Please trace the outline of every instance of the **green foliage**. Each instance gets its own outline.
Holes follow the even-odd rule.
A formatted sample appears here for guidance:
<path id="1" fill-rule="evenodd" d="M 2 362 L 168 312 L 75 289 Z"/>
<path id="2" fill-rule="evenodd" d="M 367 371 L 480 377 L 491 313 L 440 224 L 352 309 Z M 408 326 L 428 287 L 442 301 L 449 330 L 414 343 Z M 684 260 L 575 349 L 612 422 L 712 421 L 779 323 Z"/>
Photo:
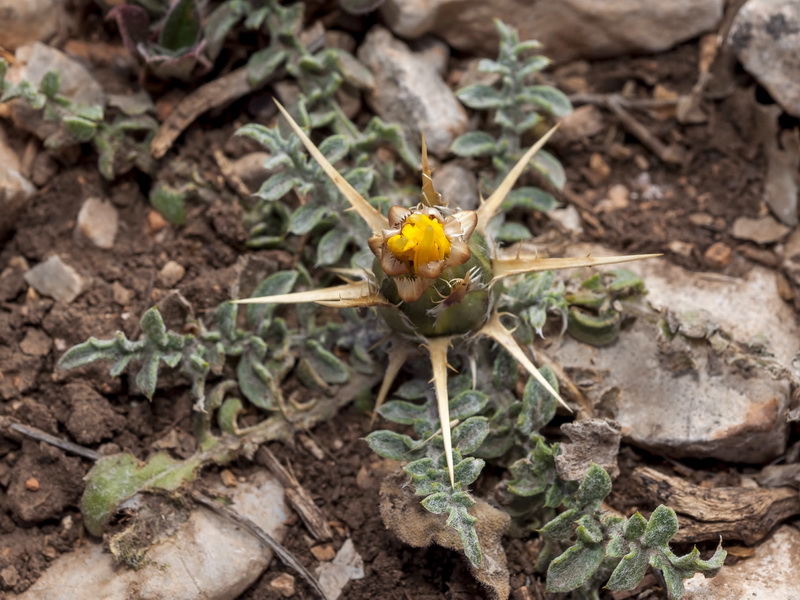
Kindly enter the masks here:
<path id="1" fill-rule="evenodd" d="M 529 53 L 541 49 L 537 41 L 520 42 L 517 30 L 495 19 L 500 38 L 499 54 L 496 60 L 483 59 L 477 67 L 482 72 L 496 76 L 498 81 L 495 85 L 480 83 L 469 85 L 459 90 L 456 96 L 471 109 L 492 111 L 492 121 L 498 131 L 497 137 L 485 131 L 471 131 L 460 136 L 454 140 L 451 151 L 461 157 L 490 157 L 495 177 L 483 181 L 487 195 L 496 187 L 523 154 L 522 138 L 542 121 L 541 112 L 557 119 L 571 113 L 572 108 L 568 98 L 554 87 L 530 83 L 530 79 L 551 63 L 545 56 Z M 552 209 L 558 203 L 549 193 L 537 188 L 519 188 L 506 201 L 506 210 L 515 206 L 544 211 Z M 556 157 L 541 149 L 533 160 L 533 166 L 558 190 L 565 184 L 565 171 Z M 518 226 L 503 226 L 501 215 L 491 227 L 494 237 L 500 241 L 514 242 L 531 236 Z"/>
<path id="2" fill-rule="evenodd" d="M 0 104 L 18 98 L 29 104 L 31 108 L 44 111 L 45 119 L 61 123 L 62 127 L 43 142 L 47 148 L 55 148 L 78 143 L 92 143 L 98 155 L 98 169 L 106 179 L 111 180 L 135 167 L 145 172 L 151 171 L 153 166 L 149 151 L 149 145 L 158 125 L 155 119 L 134 105 L 120 107 L 114 116 L 108 114 L 105 106 L 83 106 L 60 94 L 60 75 L 55 72 L 49 72 L 43 77 L 38 89 L 29 81 L 12 84 L 4 79 L 8 64 L 0 58 Z"/>
<path id="3" fill-rule="evenodd" d="M 408 463 L 404 468 L 415 488 L 416 495 L 423 497 L 422 504 L 427 510 L 436 514 L 448 514 L 447 525 L 457 532 L 462 542 L 466 556 L 477 568 L 483 559 L 475 526 L 476 520 L 467 510 L 475 503 L 467 489 L 478 477 L 484 466 L 483 459 L 466 456 L 475 452 L 482 444 L 489 432 L 488 419 L 478 415 L 489 403 L 488 395 L 476 390 L 465 390 L 450 399 L 450 418 L 462 421 L 452 431 L 455 485 L 451 487 L 435 401 L 432 397 L 423 404 L 416 404 L 402 400 L 391 400 L 378 409 L 381 415 L 392 422 L 413 426 L 415 437 L 382 430 L 372 432 L 365 438 L 371 449 L 381 456 Z"/>
<path id="4" fill-rule="evenodd" d="M 696 548 L 684 556 L 676 556 L 668 545 L 678 529 L 677 517 L 672 509 L 660 505 L 647 521 L 638 513 L 626 519 L 604 511 L 600 505 L 611 490 L 611 480 L 605 470 L 595 464 L 590 465 L 581 482 L 563 480 L 559 475 L 555 458 L 561 452 L 558 443 L 549 445 L 524 418 L 516 422 L 529 434 L 532 448 L 528 455 L 510 465 L 511 478 L 506 483 L 508 506 L 514 520 L 516 534 L 523 535 L 538 531 L 545 542 L 537 568 L 547 572 L 547 591 L 552 592 L 570 592 L 595 598 L 597 587 L 607 580 L 606 587 L 613 591 L 631 590 L 637 586 L 650 566 L 663 572 L 670 599 L 679 599 L 683 593 L 683 580 L 699 572 L 713 577 L 721 567 L 727 553 L 720 547 L 709 560 L 702 560 Z M 535 424 L 543 423 L 548 414 L 541 403 L 550 397 L 539 383 L 531 379 L 528 386 L 539 390 L 532 394 L 531 404 L 539 408 L 532 413 L 543 415 Z M 564 509 L 557 514 L 553 509 Z"/>
<path id="5" fill-rule="evenodd" d="M 623 318 L 621 302 L 645 294 L 644 282 L 634 272 L 621 268 L 597 273 L 581 283 L 577 290 L 567 293 L 565 298 L 569 306 L 567 332 L 578 340 L 597 346 L 601 346 L 614 342 L 618 336 Z"/>

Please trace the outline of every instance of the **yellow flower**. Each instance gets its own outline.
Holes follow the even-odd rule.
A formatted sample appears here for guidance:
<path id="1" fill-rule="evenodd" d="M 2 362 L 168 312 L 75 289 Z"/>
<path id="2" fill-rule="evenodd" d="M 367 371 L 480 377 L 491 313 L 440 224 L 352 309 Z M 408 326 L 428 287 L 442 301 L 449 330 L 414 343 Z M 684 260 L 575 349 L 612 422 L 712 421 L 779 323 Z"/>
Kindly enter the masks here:
<path id="1" fill-rule="evenodd" d="M 422 153 L 422 202 L 413 208 L 394 206 L 389 211 L 388 218 L 382 215 L 340 175 L 280 104 L 276 103 L 280 111 L 313 157 L 373 232 L 367 243 L 377 259 L 373 278 L 324 289 L 236 301 L 240 303 L 282 303 L 315 302 L 329 306 L 377 307 L 386 322 L 400 337 L 395 339 L 384 379 L 376 400 L 376 410 L 386 397 L 396 376 L 420 341 L 430 356 L 444 448 L 451 482 L 454 486 L 452 448 L 447 387 L 447 352 L 454 340 L 468 336 L 486 336 L 504 348 L 565 407 L 569 408 L 538 370 L 501 321 L 493 306 L 491 287 L 499 281 L 512 275 L 548 270 L 634 261 L 658 255 L 641 255 L 594 258 L 543 258 L 518 254 L 510 259 L 495 255 L 493 243 L 485 238 L 487 225 L 535 154 L 552 134 L 553 129 L 526 152 L 490 197 L 475 211 L 454 210 L 441 203 L 441 196 L 434 190 L 423 136 Z M 406 338 L 412 338 L 417 344 L 407 343 Z"/>

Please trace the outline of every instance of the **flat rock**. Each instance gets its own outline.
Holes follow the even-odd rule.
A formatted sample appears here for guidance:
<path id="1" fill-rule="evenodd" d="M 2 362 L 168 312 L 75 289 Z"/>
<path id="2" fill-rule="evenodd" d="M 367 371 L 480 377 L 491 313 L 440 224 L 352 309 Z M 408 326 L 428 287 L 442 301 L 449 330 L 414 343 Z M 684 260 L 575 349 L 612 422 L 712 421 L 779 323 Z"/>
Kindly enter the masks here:
<path id="1" fill-rule="evenodd" d="M 775 531 L 770 538 L 756 547 L 754 555 L 733 565 L 725 565 L 716 577 L 707 580 L 701 573 L 684 582 L 686 592 L 682 600 L 786 600 L 795 600 L 800 597 L 800 572 L 797 568 L 797 556 L 800 556 L 800 532 L 794 527 L 785 524 Z"/>
<path id="2" fill-rule="evenodd" d="M 416 146 L 419 142 L 420 132 L 424 131 L 429 152 L 444 157 L 455 138 L 466 130 L 468 123 L 466 111 L 442 78 L 435 65 L 426 59 L 426 52 L 414 53 L 406 44 L 397 39 L 385 28 L 378 26 L 370 31 L 358 52 L 358 57 L 372 72 L 375 78 L 375 87 L 367 92 L 366 99 L 375 112 L 386 121 L 400 124 L 409 142 Z"/>
<path id="3" fill-rule="evenodd" d="M 580 58 L 605 58 L 631 53 L 652 53 L 662 51 L 715 28 L 722 18 L 724 0 L 650 0 L 634 3 L 623 0 L 563 0 L 558 2 L 522 0 L 386 0 L 380 9 L 387 25 L 398 35 L 411 38 L 432 32 L 460 51 L 496 53 L 498 38 L 492 19 L 499 16 L 519 30 L 520 40 L 537 39 L 543 43 L 548 56 L 560 62 Z"/>
<path id="4" fill-rule="evenodd" d="M 773 243 L 779 241 L 792 230 L 769 215 L 761 218 L 737 217 L 732 226 L 731 235 L 736 238 L 755 242 L 761 244 Z"/>
<path id="5" fill-rule="evenodd" d="M 9 50 L 14 50 L 21 46 L 32 42 L 43 41 L 53 36 L 58 30 L 65 17 L 64 0 L 0 0 L 0 38 L 4 47 Z"/>
<path id="6" fill-rule="evenodd" d="M 111 202 L 95 197 L 90 197 L 82 205 L 77 218 L 76 230 L 99 248 L 108 249 L 112 248 L 118 230 L 119 218 L 117 209 Z"/>
<path id="7" fill-rule="evenodd" d="M 105 105 L 105 95 L 100 85 L 83 65 L 60 51 L 38 42 L 34 42 L 18 48 L 13 65 L 9 68 L 7 76 L 8 81 L 15 83 L 25 79 L 38 86 L 47 72 L 54 71 L 60 74 L 60 94 L 79 104 L 86 105 Z M 9 105 L 10 114 L 16 126 L 44 139 L 58 131 L 60 126 L 57 122 L 45 120 L 41 111 L 35 111 L 23 100 L 14 100 Z"/>
<path id="8" fill-rule="evenodd" d="M 728 37 L 728 42 L 744 67 L 770 94 L 788 113 L 800 118 L 800 55 L 796 52 L 800 42 L 800 4 L 794 0 L 748 0 L 739 11 L 735 19 Z"/>
<path id="9" fill-rule="evenodd" d="M 361 556 L 356 550 L 352 541 L 349 537 L 330 562 L 324 562 L 315 570 L 321 587 L 325 592 L 327 600 L 338 600 L 344 588 L 350 580 L 364 579 L 365 574 L 363 560 Z"/>
<path id="10" fill-rule="evenodd" d="M 754 266 L 744 279 L 734 279 L 711 274 L 691 273 L 664 260 L 654 259 L 623 265 L 641 275 L 649 291 L 647 302 L 656 310 L 651 314 L 637 317 L 631 326 L 624 328 L 618 340 L 608 347 L 596 348 L 568 338 L 550 355 L 572 375 L 599 415 L 617 420 L 625 440 L 645 448 L 676 457 L 711 457 L 739 462 L 761 463 L 783 453 L 788 435 L 785 414 L 790 398 L 790 386 L 787 375 L 800 343 L 800 333 L 793 310 L 779 298 L 774 272 Z M 572 256 L 609 255 L 597 246 L 582 245 L 571 248 Z"/>
<path id="11" fill-rule="evenodd" d="M 61 556 L 28 591 L 18 596 L 10 595 L 11 600 L 95 600 L 99 598 L 106 600 L 198 600 L 234 600 L 259 577 L 272 558 L 272 552 L 264 548 L 252 535 L 205 508 L 199 508 L 193 511 L 189 519 L 173 536 L 151 548 L 144 566 L 136 571 L 116 568 L 111 554 L 105 551 L 102 544 L 87 540 L 73 552 Z M 288 515 L 282 488 L 267 472 L 258 472 L 247 482 L 232 490 L 222 487 L 222 493 L 229 494 L 233 502 L 229 507 L 253 521 L 276 540 L 281 541 L 286 533 L 284 523 Z"/>
<path id="12" fill-rule="evenodd" d="M 61 302 L 70 303 L 84 290 L 84 280 L 75 269 L 63 262 L 59 255 L 54 255 L 31 269 L 24 276 L 25 281 L 38 292 L 43 295 L 51 297 Z"/>

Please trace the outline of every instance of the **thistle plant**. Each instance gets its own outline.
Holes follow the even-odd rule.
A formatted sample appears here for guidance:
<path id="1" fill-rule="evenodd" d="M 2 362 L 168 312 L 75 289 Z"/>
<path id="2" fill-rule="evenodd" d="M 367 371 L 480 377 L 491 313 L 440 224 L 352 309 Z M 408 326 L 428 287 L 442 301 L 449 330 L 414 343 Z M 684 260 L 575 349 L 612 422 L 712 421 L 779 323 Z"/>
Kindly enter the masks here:
<path id="1" fill-rule="evenodd" d="M 500 282 L 514 275 L 547 270 L 639 260 L 653 255 L 622 256 L 598 258 L 544 258 L 519 255 L 514 258 L 492 256 L 494 246 L 486 237 L 486 225 L 497 212 L 516 181 L 550 134 L 545 136 L 524 154 L 491 196 L 475 211 L 464 211 L 448 207 L 433 187 L 424 141 L 422 145 L 422 201 L 414 207 L 393 206 L 386 217 L 364 198 L 334 167 L 283 107 L 278 103 L 279 109 L 308 151 L 373 233 L 367 243 L 375 256 L 373 271 L 363 280 L 314 291 L 275 295 L 236 301 L 243 303 L 292 303 L 312 301 L 330 306 L 349 307 L 375 307 L 398 338 L 398 346 L 407 345 L 408 339 L 424 346 L 430 359 L 445 459 L 451 488 L 456 488 L 447 384 L 447 349 L 458 340 L 486 337 L 499 344 L 556 398 L 566 406 L 552 385 L 543 377 L 505 326 L 495 308 L 494 294 Z M 407 350 L 397 350 L 392 353 L 376 403 L 380 407 L 408 354 Z"/>
<path id="2" fill-rule="evenodd" d="M 47 148 L 58 148 L 69 144 L 92 143 L 98 155 L 98 169 L 106 179 L 111 180 L 135 167 L 148 173 L 152 168 L 152 160 L 149 153 L 149 144 L 158 125 L 154 118 L 147 114 L 149 102 L 133 102 L 123 106 L 111 119 L 106 116 L 106 107 L 99 105 L 86 106 L 78 104 L 60 94 L 60 74 L 54 71 L 45 74 L 38 86 L 26 80 L 11 84 L 6 78 L 8 63 L 0 58 L 0 104 L 16 99 L 24 100 L 33 110 L 43 110 L 46 120 L 58 122 L 64 126 L 43 141 Z"/>

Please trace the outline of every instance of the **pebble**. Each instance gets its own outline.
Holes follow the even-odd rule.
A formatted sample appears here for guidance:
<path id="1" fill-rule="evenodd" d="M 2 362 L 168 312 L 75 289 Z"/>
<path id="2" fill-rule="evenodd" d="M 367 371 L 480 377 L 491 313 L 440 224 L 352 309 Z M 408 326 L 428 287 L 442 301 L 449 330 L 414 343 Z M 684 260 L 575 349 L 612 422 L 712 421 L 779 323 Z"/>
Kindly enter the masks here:
<path id="1" fill-rule="evenodd" d="M 669 311 L 669 319 L 681 332 L 669 339 L 660 332 L 660 312 L 650 317 L 642 315 L 623 330 L 617 342 L 600 350 L 565 337 L 563 343 L 550 357 L 569 372 L 577 373 L 576 383 L 593 383 L 583 391 L 600 415 L 620 422 L 623 436 L 630 443 L 668 456 L 713 458 L 757 464 L 774 459 L 786 450 L 787 426 L 784 415 L 790 399 L 789 378 L 779 375 L 789 371 L 799 346 L 800 332 L 793 309 L 779 297 L 774 271 L 754 264 L 742 279 L 687 271 L 664 260 L 653 259 L 623 265 L 642 276 L 648 291 L 646 302 L 657 311 Z M 609 255 L 600 246 L 576 245 L 569 250 L 572 256 Z M 734 341 L 739 347 L 726 345 L 726 338 Z"/>
<path id="2" fill-rule="evenodd" d="M 52 347 L 52 341 L 50 337 L 40 329 L 28 329 L 24 337 L 19 346 L 23 353 L 32 356 L 46 356 L 50 351 Z"/>
<path id="3" fill-rule="evenodd" d="M 580 215 L 576 207 L 570 204 L 562 208 L 552 210 L 547 212 L 546 216 L 560 225 L 568 232 L 576 234 L 584 233 Z"/>
<path id="4" fill-rule="evenodd" d="M 231 162 L 231 166 L 232 174 L 244 182 L 248 189 L 253 193 L 257 192 L 262 184 L 273 172 L 264 167 L 265 162 L 270 158 L 270 153 L 258 151 L 249 153 Z"/>
<path id="5" fill-rule="evenodd" d="M 35 492 L 39 490 L 40 486 L 39 481 L 35 478 L 31 477 L 25 481 L 25 488 L 30 491 Z"/>
<path id="6" fill-rule="evenodd" d="M 186 271 L 184 267 L 175 261 L 170 260 L 160 270 L 157 277 L 159 284 L 166 288 L 173 288 L 184 276 Z"/>
<path id="7" fill-rule="evenodd" d="M 366 92 L 367 103 L 384 121 L 399 123 L 410 143 L 415 147 L 420 141 L 420 132 L 424 131 L 429 152 L 438 156 L 446 155 L 454 139 L 466 131 L 468 120 L 466 111 L 442 78 L 435 65 L 425 59 L 425 54 L 415 53 L 405 43 L 395 38 L 385 27 L 378 26 L 371 28 L 358 52 L 358 57 L 372 72 L 375 78 L 375 88 Z"/>
<path id="8" fill-rule="evenodd" d="M 280 593 L 284 597 L 288 598 L 294 596 L 296 589 L 296 585 L 295 578 L 291 575 L 287 573 L 282 573 L 269 583 L 270 588 Z"/>
<path id="9" fill-rule="evenodd" d="M 85 283 L 83 278 L 79 275 L 75 269 L 63 262 L 59 255 L 54 255 L 26 272 L 24 276 L 25 281 L 39 293 L 65 303 L 70 303 L 83 291 Z"/>
<path id="10" fill-rule="evenodd" d="M 310 550 L 317 560 L 322 561 L 330 561 L 334 559 L 336 552 L 332 544 L 328 543 L 311 547 Z"/>
<path id="11" fill-rule="evenodd" d="M 601 184 L 607 180 L 611 172 L 611 168 L 602 156 L 598 153 L 593 153 L 590 157 L 588 170 L 584 170 L 584 174 L 592 185 L 597 186 Z"/>
<path id="12" fill-rule="evenodd" d="M 777 242 L 786 236 L 792 229 L 779 222 L 771 216 L 768 215 L 760 218 L 739 217 L 734 221 L 731 231 L 731 235 L 738 239 L 748 240 L 761 244 L 767 244 Z"/>
<path id="13" fill-rule="evenodd" d="M 146 220 L 146 224 L 147 228 L 150 233 L 156 233 L 167 227 L 169 223 L 157 210 L 151 210 L 147 213 Z"/>
<path id="14" fill-rule="evenodd" d="M 714 242 L 704 253 L 704 260 L 709 267 L 716 268 L 723 268 L 730 262 L 732 255 L 732 249 L 723 242 Z"/>
<path id="15" fill-rule="evenodd" d="M 26 0 L 22 2 L 18 0 L 0 0 L 0 39 L 7 50 L 14 50 L 28 43 L 39 41 L 44 41 L 55 35 L 65 20 L 64 0 Z"/>
<path id="16" fill-rule="evenodd" d="M 112 248 L 118 230 L 119 218 L 117 209 L 111 202 L 95 197 L 90 197 L 83 204 L 78 214 L 76 229 L 82 235 L 99 248 L 108 249 Z"/>
<path id="17" fill-rule="evenodd" d="M 800 572 L 797 568 L 796 560 L 800 553 L 800 531 L 789 525 L 782 525 L 762 543 L 755 547 L 755 551 L 749 558 L 724 566 L 715 578 L 708 579 L 699 573 L 684 582 L 686 593 L 681 600 L 795 600 L 800 597 Z"/>
<path id="18" fill-rule="evenodd" d="M 544 44 L 548 56 L 560 62 L 582 58 L 604 58 L 633 53 L 652 53 L 665 50 L 705 32 L 715 30 L 723 16 L 724 0 L 666 0 L 637 3 L 633 9 L 627 0 L 607 0 L 600 2 L 589 0 L 564 0 L 557 2 L 532 2 L 528 0 L 385 0 L 380 9 L 387 26 L 400 37 L 414 38 L 431 32 L 454 48 L 471 53 L 496 53 L 498 38 L 492 19 L 500 16 L 519 30 L 521 40 L 536 39 Z"/>
<path id="19" fill-rule="evenodd" d="M 73 552 L 61 555 L 32 587 L 20 595 L 8 594 L 8 600 L 94 600 L 127 600 L 132 597 L 141 600 L 234 600 L 259 578 L 272 559 L 272 552 L 266 549 L 248 532 L 203 507 L 192 512 L 187 522 L 174 534 L 151 548 L 144 566 L 138 570 L 119 569 L 101 542 L 84 538 Z M 245 484 L 232 490 L 223 488 L 218 490 L 232 499 L 231 508 L 253 521 L 279 543 L 284 539 L 286 529 L 284 524 L 289 514 L 282 488 L 270 474 L 259 471 Z"/>
<path id="20" fill-rule="evenodd" d="M 114 281 L 112 284 L 112 295 L 114 302 L 123 307 L 130 305 L 131 301 L 133 300 L 134 292 L 125 287 L 119 281 Z"/>
<path id="21" fill-rule="evenodd" d="M 630 193 L 627 187 L 622 184 L 613 184 L 608 190 L 606 198 L 597 203 L 596 208 L 597 212 L 611 212 L 624 209 L 629 206 L 629 197 Z"/>
<path id="22" fill-rule="evenodd" d="M 351 580 L 363 579 L 365 575 L 363 560 L 360 554 L 356 551 L 352 541 L 349 537 L 344 543 L 331 562 L 323 562 L 316 570 L 316 574 L 321 587 L 325 592 L 326 600 L 337 600 L 340 596 L 347 583 Z"/>
<path id="23" fill-rule="evenodd" d="M 731 28 L 727 41 L 744 67 L 770 94 L 786 111 L 796 117 L 800 117 L 800 62 L 797 58 L 797 48 L 800 44 L 800 4 L 795 0 L 748 0 L 738 12 Z"/>
<path id="24" fill-rule="evenodd" d="M 6 588 L 12 588 L 16 586 L 20 579 L 19 573 L 15 567 L 10 565 L 0 570 L 0 579 Z"/>
<path id="25" fill-rule="evenodd" d="M 682 256 L 686 257 L 690 257 L 694 250 L 694 244 L 689 242 L 685 242 L 680 240 L 671 240 L 668 245 L 668 249 L 673 253 Z"/>

